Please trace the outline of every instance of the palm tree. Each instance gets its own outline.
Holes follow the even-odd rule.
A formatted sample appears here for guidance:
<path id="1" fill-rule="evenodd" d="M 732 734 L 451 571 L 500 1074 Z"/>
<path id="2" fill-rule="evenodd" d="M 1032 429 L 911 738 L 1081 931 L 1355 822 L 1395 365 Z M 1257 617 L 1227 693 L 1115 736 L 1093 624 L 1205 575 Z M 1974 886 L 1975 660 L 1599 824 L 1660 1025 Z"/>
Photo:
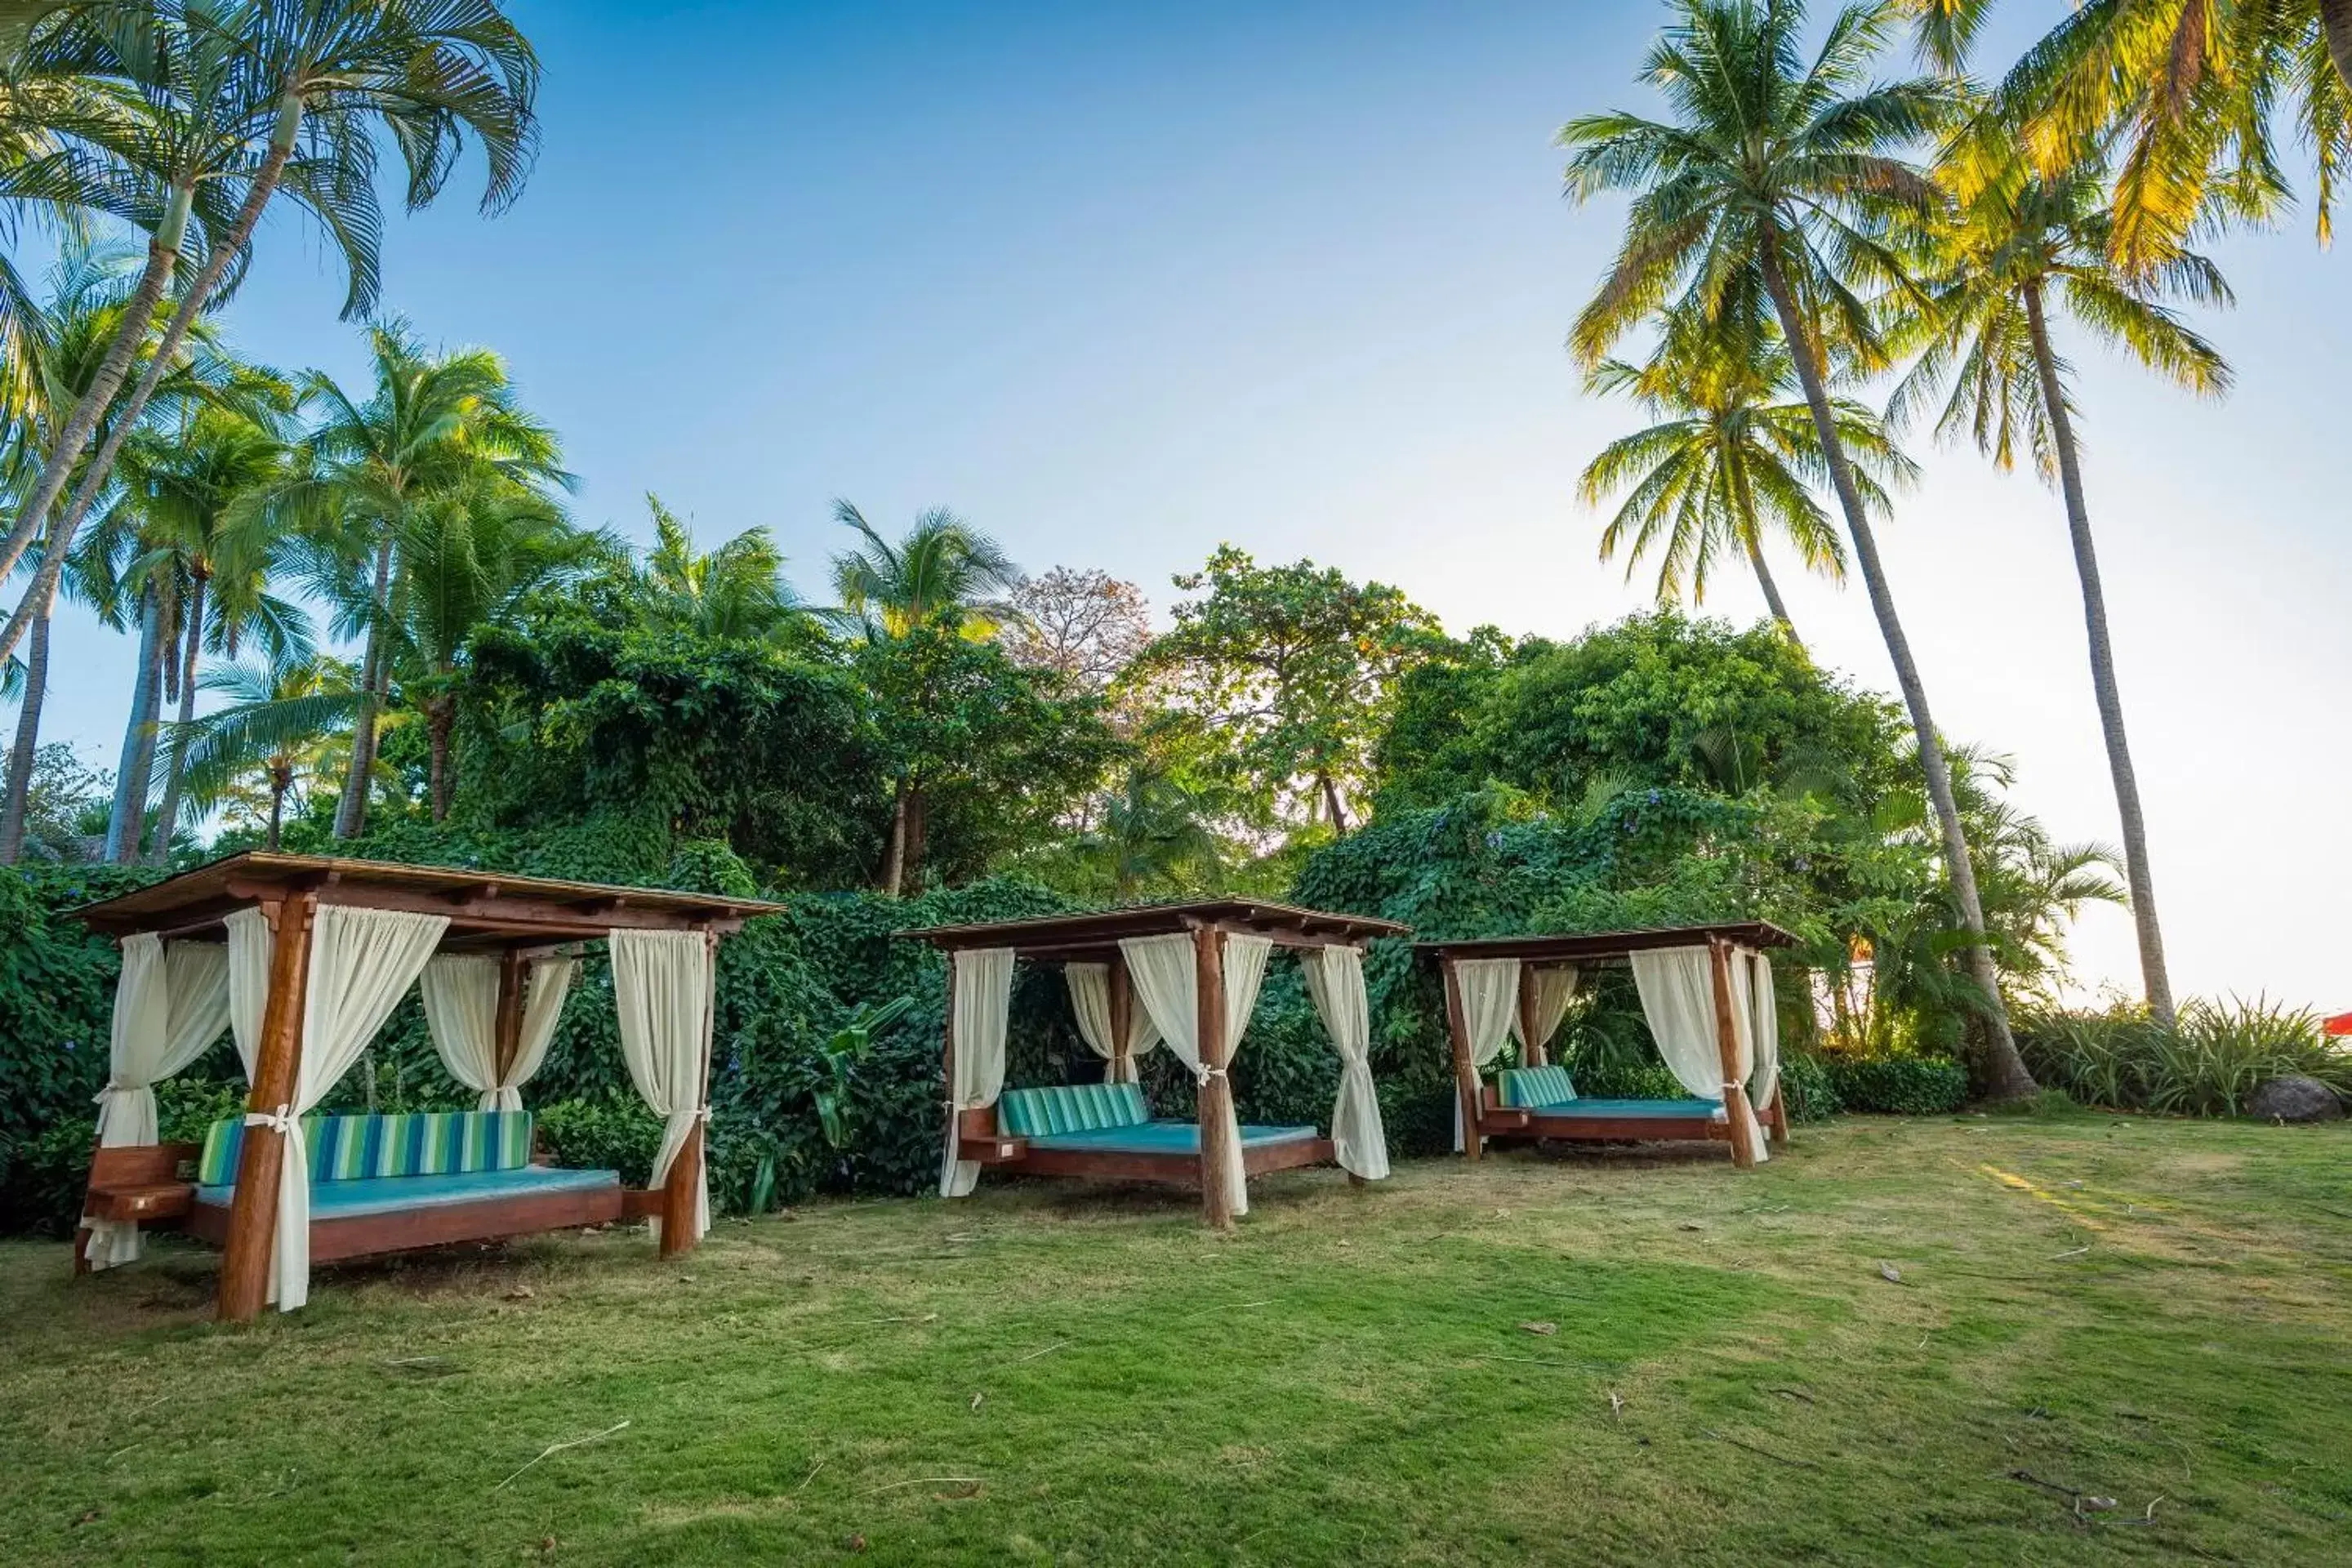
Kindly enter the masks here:
<path id="1" fill-rule="evenodd" d="M 832 572 L 842 608 L 835 614 L 877 637 L 899 637 L 914 627 L 944 618 L 975 639 L 984 639 L 1018 616 L 1008 596 L 1021 584 L 1021 573 L 994 540 L 945 509 L 931 509 L 919 515 L 912 529 L 895 544 L 883 539 L 851 501 L 835 500 L 835 519 L 860 534 L 862 545 L 835 556 Z"/>
<path id="2" fill-rule="evenodd" d="M 2166 306 L 2168 298 L 2227 305 L 2231 290 L 2211 261 L 2190 251 L 2172 250 L 2140 272 L 2125 271 L 2115 260 L 2115 214 L 2105 201 L 2104 171 L 2087 162 L 2052 180 L 2011 157 L 1985 163 L 1979 146 L 1956 184 L 1968 194 L 1956 220 L 1935 236 L 1931 307 L 1910 317 L 1921 355 L 1897 389 L 1892 412 L 1899 418 L 1945 392 L 1936 426 L 1939 437 L 1965 433 L 2002 468 L 2013 467 L 2021 437 L 2043 476 L 2061 489 L 2083 595 L 2094 689 L 2121 822 L 2124 858 L 2148 1007 L 2168 1027 L 2174 1016 L 2139 793 L 2127 740 L 2103 589 L 2082 478 L 2067 363 L 2053 348 L 2049 315 L 2060 304 L 2092 334 L 2193 392 L 2217 395 L 2228 387 L 2231 371 L 2220 353 Z"/>
<path id="3" fill-rule="evenodd" d="M 993 540 L 943 508 L 921 512 L 911 530 L 895 544 L 882 538 L 854 504 L 836 499 L 835 518 L 862 537 L 863 544 L 834 557 L 834 582 L 842 605 L 831 616 L 860 629 L 871 644 L 885 647 L 924 627 L 942 626 L 971 640 L 985 640 L 1018 615 L 1007 597 L 1022 581 L 1019 569 Z M 906 879 L 910 845 L 919 847 L 925 824 L 922 781 L 903 770 L 893 782 L 893 815 L 881 882 L 886 895 L 897 898 Z"/>
<path id="4" fill-rule="evenodd" d="M 1074 847 L 1083 861 L 1099 869 L 1114 898 L 1126 902 L 1147 891 L 1196 887 L 1213 879 L 1223 868 L 1224 845 L 1205 820 L 1206 806 L 1199 793 L 1185 786 L 1159 763 L 1146 757 L 1132 763 L 1122 784 L 1105 805 L 1100 823 L 1076 839 Z"/>
<path id="5" fill-rule="evenodd" d="M 1999 88 L 2001 118 L 2022 136 L 2037 172 L 2050 180 L 2063 176 L 2086 144 L 2104 145 L 2116 158 L 2110 253 L 2128 271 L 2155 267 L 2212 220 L 2266 221 L 2286 205 L 2292 190 L 2277 148 L 2282 131 L 2300 141 L 2315 171 L 2315 229 L 2323 245 L 2331 237 L 2336 180 L 2352 156 L 2352 0 L 2094 0 L 2077 6 L 2014 65 Z M 1992 0 L 1912 0 L 1922 15 L 1922 51 L 1957 72 Z"/>
<path id="6" fill-rule="evenodd" d="M 1620 489 L 1629 492 L 1601 536 L 1602 561 L 1628 547 L 1628 574 L 1654 546 L 1661 554 L 1655 597 L 1662 607 L 1677 602 L 1686 581 L 1696 603 L 1703 604 L 1710 568 L 1719 552 L 1737 549 L 1753 570 L 1774 619 L 1792 641 L 1800 640 L 1762 550 L 1764 534 L 1775 531 L 1795 548 L 1806 567 L 1842 582 L 1846 554 L 1835 527 L 1815 499 L 1812 487 L 1827 475 L 1809 405 L 1796 396 L 1793 363 L 1776 331 L 1759 320 L 1732 330 L 1686 310 L 1672 314 L 1654 357 L 1642 366 L 1613 359 L 1602 362 L 1589 377 L 1593 391 L 1627 394 L 1660 422 L 1611 443 L 1583 471 L 1580 498 L 1594 506 Z M 1885 485 L 1910 481 L 1916 471 L 1865 406 L 1842 398 L 1833 407 L 1864 501 L 1882 516 L 1891 510 Z"/>
<path id="7" fill-rule="evenodd" d="M 1717 321 L 1735 320 L 1742 300 L 1767 298 L 1790 350 L 1832 487 L 1911 720 L 1987 1025 L 1986 1088 L 1997 1097 L 2031 1093 L 2034 1086 L 2011 1037 L 1947 758 L 1882 563 L 1862 491 L 1826 384 L 1830 349 L 1839 347 L 1866 371 L 1884 363 L 1884 351 L 1857 284 L 1901 286 L 1906 275 L 1891 237 L 1940 212 L 1943 195 L 1902 153 L 1953 117 L 1959 104 L 1952 85 L 1928 77 L 1878 83 L 1869 74 L 1905 16 L 1901 0 L 1858 0 L 1841 8 L 1809 62 L 1803 48 L 1803 0 L 1674 0 L 1675 19 L 1651 51 L 1640 77 L 1664 93 L 1674 117 L 1664 122 L 1618 110 L 1578 119 L 1562 130 L 1568 195 L 1580 202 L 1608 191 L 1633 190 L 1626 236 L 1600 292 L 1578 317 L 1570 342 L 1588 365 L 1677 293 Z"/>
<path id="8" fill-rule="evenodd" d="M 467 642 L 476 626 L 499 620 L 528 592 L 562 582 L 613 550 L 613 541 L 572 529 L 560 509 L 537 490 L 486 467 L 449 486 L 425 493 L 404 511 L 394 550 L 403 566 L 395 603 L 404 693 L 424 716 L 428 734 L 428 803 L 434 822 L 446 818 L 454 783 L 452 754 L 458 671 Z"/>
<path id="9" fill-rule="evenodd" d="M 366 638 L 352 762 L 337 817 L 337 837 L 354 837 L 362 827 L 382 710 L 390 694 L 403 542 L 417 537 L 414 513 L 445 493 L 495 480 L 532 489 L 568 489 L 576 481 L 561 468 L 555 435 L 521 408 L 501 359 L 484 349 L 428 354 L 404 322 L 395 321 L 371 330 L 373 389 L 363 402 L 316 371 L 303 384 L 303 401 L 322 412 L 283 484 L 249 495 L 244 505 L 258 526 L 281 536 L 297 536 L 296 569 L 312 595 L 334 606 L 334 634 Z"/>
<path id="10" fill-rule="evenodd" d="M 233 816 L 258 815 L 266 823 L 267 847 L 278 848 L 286 801 L 306 781 L 341 778 L 348 765 L 350 728 L 358 711 L 361 690 L 356 667 L 340 658 L 312 655 L 233 662 L 205 670 L 202 688 L 229 700 L 226 707 L 189 721 L 173 741 L 184 758 L 184 797 L 199 815 L 226 806 Z M 265 797 L 267 808 L 254 808 Z"/>
<path id="11" fill-rule="evenodd" d="M 707 552 L 697 553 L 689 527 L 650 492 L 646 498 L 656 527 L 656 543 L 635 566 L 629 587 L 638 613 L 656 624 L 690 630 L 712 638 L 761 640 L 772 637 L 803 616 L 803 607 L 783 574 L 784 559 L 765 528 L 750 528 Z"/>
<path id="12" fill-rule="evenodd" d="M 154 6 L 141 0 L 73 0 L 39 6 L 62 36 L 98 39 L 112 49 L 116 73 L 156 111 L 147 135 L 160 145 L 207 149 L 180 163 L 156 157 L 144 165 L 198 193 L 215 184 L 239 194 L 233 216 L 179 298 L 148 371 L 140 377 L 50 535 L 33 589 L 0 634 L 0 658 L 13 652 L 37 599 L 51 589 L 81 521 L 100 497 L 124 434 L 156 392 L 162 373 L 245 253 L 265 208 L 282 192 L 320 224 L 351 268 L 346 319 L 372 310 L 376 289 L 374 241 L 382 227 L 373 184 L 380 139 L 394 144 L 406 167 L 406 205 L 415 211 L 436 197 L 468 139 L 482 147 L 489 171 L 482 210 L 496 213 L 518 195 L 536 147 L 537 56 L 495 0 L 248 0 L 218 16 L 208 6 Z M 8 571 L 41 530 L 112 395 L 110 390 L 74 415 L 54 445 L 0 552 L 0 574 Z M 116 144 L 84 128 L 89 143 L 132 158 L 152 151 L 144 142 Z"/>

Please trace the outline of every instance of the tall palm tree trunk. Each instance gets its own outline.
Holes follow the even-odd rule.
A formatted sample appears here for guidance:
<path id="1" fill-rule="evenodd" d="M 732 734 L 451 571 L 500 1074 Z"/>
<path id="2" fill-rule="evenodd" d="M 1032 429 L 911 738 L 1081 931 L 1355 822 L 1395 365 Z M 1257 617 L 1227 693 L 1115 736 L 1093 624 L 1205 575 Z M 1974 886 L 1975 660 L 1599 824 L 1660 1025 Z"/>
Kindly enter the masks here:
<path id="1" fill-rule="evenodd" d="M 1757 539 L 1750 532 L 1742 542 L 1772 618 L 1790 642 L 1801 650 L 1804 647 L 1778 588 L 1777 582 L 1770 571 Z"/>
<path id="2" fill-rule="evenodd" d="M 28 641 L 26 680 L 5 787 L 5 804 L 0 804 L 0 864 L 14 864 L 20 858 L 27 824 L 30 780 L 37 757 L 39 727 L 44 702 L 49 657 L 51 606 L 45 606 L 32 626 Z"/>
<path id="3" fill-rule="evenodd" d="M 374 759 L 380 683 L 383 663 L 383 619 L 388 608 L 392 546 L 388 542 L 378 548 L 373 595 L 373 609 L 362 666 L 359 703 L 355 719 L 350 759 L 333 826 L 334 837 L 354 837 L 363 826 L 367 787 Z"/>
<path id="4" fill-rule="evenodd" d="M 87 388 L 76 401 L 5 542 L 0 542 L 0 576 L 12 571 L 41 530 L 124 380 L 174 275 L 194 193 L 193 185 L 173 187 L 164 216 L 151 240 L 142 275 L 117 329 Z M 11 636 L 0 658 L 13 652 L 16 637 Z"/>
<path id="5" fill-rule="evenodd" d="M 279 848 L 285 799 L 293 783 L 292 769 L 273 762 L 269 767 L 270 789 L 270 804 L 268 826 L 267 847 L 273 852 Z"/>
<path id="6" fill-rule="evenodd" d="M 2347 89 L 2352 89 L 2352 0 L 2318 0 L 2318 5 L 2330 55 Z"/>
<path id="7" fill-rule="evenodd" d="M 429 768 L 428 796 L 431 819 L 437 824 L 446 819 L 453 787 L 452 744 L 456 702 L 454 697 L 444 693 L 431 698 L 425 704 L 428 736 Z"/>
<path id="8" fill-rule="evenodd" d="M 33 588 L 0 632 L 0 660 L 9 656 L 23 635 L 35 593 L 45 586 L 53 591 L 76 532 L 110 479 L 121 445 L 136 425 L 202 311 L 235 258 L 244 251 L 295 147 L 302 115 L 301 100 L 290 96 L 282 104 L 267 155 L 257 172 L 235 222 L 188 287 L 141 378 L 115 420 L 114 426 L 90 463 L 67 512 L 51 530 Z M 17 531 L 31 539 L 20 516 Z"/>
<path id="9" fill-rule="evenodd" d="M 166 864 L 179 814 L 184 780 L 184 755 L 194 712 L 196 674 L 206 607 L 207 575 L 201 570 L 193 574 L 184 648 L 180 655 L 177 720 L 171 737 L 170 763 L 151 857 L 155 865 Z"/>
<path id="10" fill-rule="evenodd" d="M 1982 995 L 1989 1039 L 1983 1062 L 1986 1090 L 1995 1099 L 2018 1098 L 2038 1088 L 2019 1055 L 2010 1027 L 1986 931 L 1980 899 L 1948 763 L 1931 717 L 1923 684 L 1899 619 L 1822 377 L 1817 345 L 1806 331 L 1769 232 L 1760 256 L 1765 282 L 1796 366 L 1879 626 L 1913 724 L 1929 799 L 1938 823 L 1948 870 L 1970 941 L 1969 964 Z"/>
<path id="11" fill-rule="evenodd" d="M 893 812 L 881 881 L 881 889 L 886 897 L 899 897 L 905 879 L 910 784 L 902 776 L 895 785 Z"/>
<path id="12" fill-rule="evenodd" d="M 2082 589 L 2094 688 L 2120 819 L 2126 873 L 2147 999 L 2152 1016 L 2169 1027 L 2176 1016 L 2155 898 L 2144 815 L 2127 740 L 2101 578 L 2080 473 L 2077 449 L 2049 336 L 2042 296 L 2039 286 L 2028 285 L 2025 299 L 2044 406 L 2052 426 L 2073 548 Z M 2344 0 L 2348 20 L 2352 18 L 2352 0 Z"/>
<path id="13" fill-rule="evenodd" d="M 114 794 L 103 850 L 103 859 L 111 864 L 128 864 L 135 859 L 142 836 L 150 748 L 156 722 L 160 685 L 162 607 L 155 593 L 150 590 L 142 593 L 139 653 L 132 699 L 119 761 Z"/>

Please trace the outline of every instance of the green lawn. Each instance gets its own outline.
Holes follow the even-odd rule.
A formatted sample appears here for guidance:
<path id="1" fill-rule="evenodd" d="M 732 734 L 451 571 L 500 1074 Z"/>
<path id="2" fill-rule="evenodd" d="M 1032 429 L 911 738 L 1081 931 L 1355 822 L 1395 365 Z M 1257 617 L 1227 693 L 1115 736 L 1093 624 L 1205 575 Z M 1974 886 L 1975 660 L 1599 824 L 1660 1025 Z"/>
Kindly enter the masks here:
<path id="1" fill-rule="evenodd" d="M 973 1200 L 827 1205 L 720 1229 L 680 1267 L 626 1233 L 546 1239 L 493 1257 L 323 1270 L 308 1310 L 236 1332 L 206 1321 L 211 1255 L 168 1244 L 136 1268 L 70 1283 L 62 1246 L 0 1247 L 0 1533 L 10 1561 L 828 1562 L 1249 1563 L 2015 1563 L 2352 1562 L 2352 1131 L 2084 1118 L 1846 1122 L 1800 1131 L 1791 1154 L 1745 1176 L 1717 1157 L 1534 1157 L 1419 1163 L 1360 1193 L 1332 1171 L 1273 1178 L 1236 1236 L 1208 1235 L 1182 1199 L 1045 1185 L 984 1187 Z"/>

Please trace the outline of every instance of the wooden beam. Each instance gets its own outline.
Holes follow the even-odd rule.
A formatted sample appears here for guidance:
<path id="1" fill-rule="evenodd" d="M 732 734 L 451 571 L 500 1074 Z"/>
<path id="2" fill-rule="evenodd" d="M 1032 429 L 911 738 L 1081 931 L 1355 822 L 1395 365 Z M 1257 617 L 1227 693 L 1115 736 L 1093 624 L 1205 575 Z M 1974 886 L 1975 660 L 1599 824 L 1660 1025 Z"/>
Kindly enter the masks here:
<path id="1" fill-rule="evenodd" d="M 1719 1058 L 1724 1085 L 1723 1097 L 1728 1121 L 1733 1160 L 1738 1168 L 1751 1168 L 1756 1163 L 1754 1152 L 1755 1112 L 1748 1102 L 1738 1065 L 1734 995 L 1730 978 L 1728 944 L 1717 938 L 1708 944 Z"/>
<path id="2" fill-rule="evenodd" d="M 1463 1128 L 1464 1152 L 1473 1163 L 1482 1158 L 1484 1137 L 1481 1130 L 1479 1079 L 1472 1057 L 1455 962 L 1449 957 L 1441 960 L 1448 1031 L 1456 1079 L 1457 1100 Z"/>
<path id="3" fill-rule="evenodd" d="M 1210 1075 L 1200 1087 L 1197 1110 L 1204 1218 L 1213 1228 L 1228 1231 L 1234 1227 L 1233 1195 L 1229 1190 L 1231 1150 L 1231 1082 L 1224 1071 L 1227 1055 L 1224 1035 L 1223 932 L 1212 925 L 1193 930 L 1198 1049 L 1202 1069 Z"/>
<path id="4" fill-rule="evenodd" d="M 1536 1022 L 1538 1009 L 1535 969 L 1523 962 L 1518 968 L 1517 985 L 1517 1010 L 1520 1040 L 1519 1064 L 1526 1068 L 1545 1066 L 1546 1055 L 1544 1045 L 1537 1039 Z"/>
<path id="5" fill-rule="evenodd" d="M 264 909 L 274 929 L 267 994 L 247 1107 L 250 1113 L 270 1114 L 293 1101 L 299 1073 L 312 931 L 317 906 L 316 894 L 302 892 Z M 280 1174 L 285 1156 L 285 1136 L 274 1128 L 257 1124 L 245 1126 L 220 1277 L 216 1315 L 222 1322 L 249 1322 L 265 1306 L 273 1256 Z"/>
<path id="6" fill-rule="evenodd" d="M 1108 967 L 1108 1013 L 1112 1054 L 1107 1077 L 1114 1084 L 1127 1080 L 1131 1061 L 1129 1047 L 1133 1004 L 1131 979 L 1122 952 L 1115 951 Z"/>
<path id="7" fill-rule="evenodd" d="M 499 955 L 499 985 L 495 1016 L 495 1084 L 505 1083 L 519 1054 L 523 1014 L 526 962 L 520 952 L 509 951 Z"/>

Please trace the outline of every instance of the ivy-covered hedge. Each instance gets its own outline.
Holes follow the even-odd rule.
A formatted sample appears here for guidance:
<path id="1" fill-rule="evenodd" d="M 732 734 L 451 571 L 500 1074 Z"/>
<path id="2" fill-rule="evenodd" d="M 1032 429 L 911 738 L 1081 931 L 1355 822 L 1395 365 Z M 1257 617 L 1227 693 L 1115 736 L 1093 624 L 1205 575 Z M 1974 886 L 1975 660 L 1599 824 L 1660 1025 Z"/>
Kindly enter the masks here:
<path id="1" fill-rule="evenodd" d="M 1820 1064 L 1839 1108 L 1848 1112 L 1918 1116 L 1949 1114 L 1961 1109 L 1968 1098 L 1969 1078 L 1965 1065 L 1946 1057 L 1898 1057 L 1861 1059 L 1830 1057 Z"/>

